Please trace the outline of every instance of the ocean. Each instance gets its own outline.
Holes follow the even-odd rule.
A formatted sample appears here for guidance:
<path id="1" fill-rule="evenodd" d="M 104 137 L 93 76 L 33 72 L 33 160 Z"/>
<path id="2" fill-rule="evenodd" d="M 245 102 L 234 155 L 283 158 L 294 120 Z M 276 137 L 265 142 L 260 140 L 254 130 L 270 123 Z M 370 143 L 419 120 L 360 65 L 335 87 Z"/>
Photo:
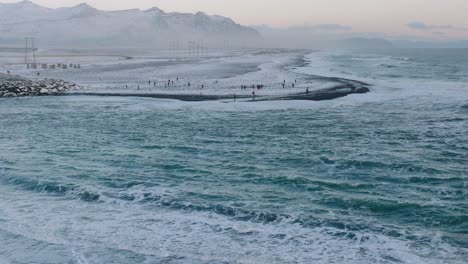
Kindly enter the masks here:
<path id="1" fill-rule="evenodd" d="M 467 263 L 468 255 L 468 50 L 410 49 L 395 49 L 360 52 L 314 52 L 305 57 L 306 64 L 290 70 L 303 74 L 345 78 L 362 81 L 371 84 L 371 93 L 353 95 L 329 101 L 213 102 L 191 102 L 131 97 L 99 97 L 77 96 L 0 99 L 0 263 L 328 263 Z"/>

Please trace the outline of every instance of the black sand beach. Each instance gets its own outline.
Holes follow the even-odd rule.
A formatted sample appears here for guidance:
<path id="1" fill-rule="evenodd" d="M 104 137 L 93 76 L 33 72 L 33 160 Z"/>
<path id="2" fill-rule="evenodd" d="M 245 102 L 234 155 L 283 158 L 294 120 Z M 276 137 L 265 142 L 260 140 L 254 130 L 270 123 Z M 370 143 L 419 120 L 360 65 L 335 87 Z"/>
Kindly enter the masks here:
<path id="1" fill-rule="evenodd" d="M 330 100 L 354 94 L 361 94 L 369 92 L 371 90 L 366 86 L 358 86 L 358 87 L 348 84 L 349 85 L 336 86 L 336 87 L 318 90 L 307 93 L 302 93 L 278 96 L 258 96 L 253 99 L 252 96 L 224 95 L 214 95 L 192 94 L 171 94 L 149 93 L 99 93 L 77 92 L 61 94 L 61 96 L 92 96 L 115 97 L 144 97 L 148 98 L 171 99 L 190 102 L 215 101 L 218 100 L 244 100 L 249 99 L 253 101 L 264 101 L 287 100 L 304 100 L 317 101 Z"/>

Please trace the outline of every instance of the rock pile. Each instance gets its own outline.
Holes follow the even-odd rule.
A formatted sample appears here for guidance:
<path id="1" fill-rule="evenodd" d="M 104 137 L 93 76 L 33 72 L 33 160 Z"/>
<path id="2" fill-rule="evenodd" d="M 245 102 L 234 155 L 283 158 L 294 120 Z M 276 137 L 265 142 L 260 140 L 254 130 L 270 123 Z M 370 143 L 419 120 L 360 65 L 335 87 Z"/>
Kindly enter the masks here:
<path id="1" fill-rule="evenodd" d="M 69 90 L 78 88 L 77 84 L 70 83 L 60 80 L 51 79 L 37 80 L 28 80 L 24 79 L 18 80 L 0 80 L 0 97 L 11 97 L 34 96 L 57 95 Z"/>

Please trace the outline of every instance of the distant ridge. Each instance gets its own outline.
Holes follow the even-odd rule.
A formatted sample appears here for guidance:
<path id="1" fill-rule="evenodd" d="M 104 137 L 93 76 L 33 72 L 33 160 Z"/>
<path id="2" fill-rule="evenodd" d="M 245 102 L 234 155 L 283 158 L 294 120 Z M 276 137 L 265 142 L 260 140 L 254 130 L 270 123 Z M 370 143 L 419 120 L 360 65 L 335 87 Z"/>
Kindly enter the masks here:
<path id="1" fill-rule="evenodd" d="M 228 18 L 216 15 L 212 16 L 199 12 L 195 14 L 185 13 L 167 13 L 156 7 L 145 10 L 134 9 L 117 11 L 107 11 L 99 10 L 85 3 L 71 7 L 53 8 L 47 8 L 26 0 L 15 3 L 0 3 L 0 41 L 5 42 L 9 40 L 20 40 L 26 36 L 35 37 L 41 45 L 59 47 L 67 46 L 80 47 L 98 46 L 127 47 L 133 46 L 142 47 L 164 47 L 179 48 L 190 41 L 209 43 L 213 45 L 226 45 L 225 43 L 232 45 L 238 45 L 260 41 L 260 34 L 254 29 L 239 24 Z"/>

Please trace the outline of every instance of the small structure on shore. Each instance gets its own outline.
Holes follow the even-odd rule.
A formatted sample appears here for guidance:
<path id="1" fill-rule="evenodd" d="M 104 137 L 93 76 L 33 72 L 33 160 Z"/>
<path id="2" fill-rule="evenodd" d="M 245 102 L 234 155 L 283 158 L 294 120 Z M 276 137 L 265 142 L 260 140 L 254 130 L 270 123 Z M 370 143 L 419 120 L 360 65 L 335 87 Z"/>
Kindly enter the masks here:
<path id="1" fill-rule="evenodd" d="M 27 63 L 26 66 L 27 64 L 27 69 L 37 69 L 38 67 L 37 63 Z"/>
<path id="2" fill-rule="evenodd" d="M 67 68 L 74 69 L 79 69 L 81 68 L 81 64 L 72 64 L 58 63 L 54 64 L 40 63 L 27 63 L 26 65 L 27 69 L 36 69 L 40 68 L 45 70 L 46 69 L 69 69 Z"/>

